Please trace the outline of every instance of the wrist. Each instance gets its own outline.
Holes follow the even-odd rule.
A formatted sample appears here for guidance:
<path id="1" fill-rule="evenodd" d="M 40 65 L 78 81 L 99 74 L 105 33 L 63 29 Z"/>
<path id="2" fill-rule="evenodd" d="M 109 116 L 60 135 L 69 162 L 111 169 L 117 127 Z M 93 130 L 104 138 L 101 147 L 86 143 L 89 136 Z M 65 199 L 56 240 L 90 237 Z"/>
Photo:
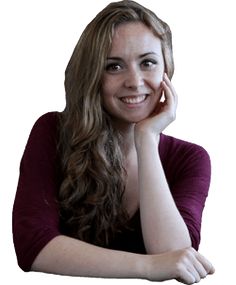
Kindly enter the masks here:
<path id="1" fill-rule="evenodd" d="M 139 131 L 135 132 L 135 144 L 137 149 L 142 148 L 146 146 L 148 146 L 148 148 L 152 147 L 152 146 L 156 148 L 158 146 L 160 139 L 160 135 L 155 134 L 143 131 Z"/>
<path id="2" fill-rule="evenodd" d="M 142 255 L 138 255 L 137 263 L 136 264 L 137 268 L 137 272 L 138 278 L 143 279 L 150 280 L 151 275 L 152 261 L 152 257 L 151 255 L 143 254 Z"/>
<path id="3" fill-rule="evenodd" d="M 141 268 L 141 274 L 142 274 L 140 278 L 151 281 L 162 281 L 170 279 L 170 275 L 169 277 L 165 266 L 165 264 L 163 267 L 163 255 L 159 254 L 146 254 L 145 256 L 144 254 L 140 264 Z"/>

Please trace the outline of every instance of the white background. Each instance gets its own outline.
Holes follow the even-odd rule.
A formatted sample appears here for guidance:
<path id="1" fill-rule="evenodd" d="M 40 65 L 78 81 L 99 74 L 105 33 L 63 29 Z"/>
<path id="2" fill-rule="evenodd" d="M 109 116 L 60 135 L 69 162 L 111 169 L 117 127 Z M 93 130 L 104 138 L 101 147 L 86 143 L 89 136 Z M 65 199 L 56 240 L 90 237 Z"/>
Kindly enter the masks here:
<path id="1" fill-rule="evenodd" d="M 169 24 L 173 33 L 173 43 L 176 68 L 173 82 L 179 96 L 178 118 L 167 130 L 166 133 L 204 146 L 208 151 L 212 160 L 212 182 L 203 218 L 201 252 L 212 261 L 216 268 L 216 275 L 207 277 L 201 284 L 221 285 L 234 283 L 235 269 L 235 243 L 236 239 L 235 222 L 236 213 L 235 200 L 235 163 L 236 153 L 235 118 L 236 114 L 235 101 L 235 75 L 236 57 L 235 28 L 236 24 L 234 2 L 229 0 L 219 1 L 215 0 L 145 0 L 137 1 L 154 11 L 157 15 Z M 1 235 L 0 244 L 0 263 L 1 272 L 0 279 L 10 284 L 14 280 L 21 284 L 93 284 L 120 284 L 121 280 L 109 280 L 65 277 L 35 273 L 23 273 L 17 266 L 12 240 L 11 227 L 11 212 L 17 185 L 19 164 L 29 133 L 36 119 L 46 112 L 56 110 L 61 111 L 64 107 L 64 71 L 78 38 L 88 22 L 110 1 L 106 0 L 89 0 L 83 1 L 61 0 L 0 0 L 0 117 L 1 136 L 0 143 L 0 173 L 1 177 L 0 198 Z M 145 284 L 145 280 L 129 280 L 129 284 Z M 165 284 L 177 284 L 177 281 L 169 281 Z"/>

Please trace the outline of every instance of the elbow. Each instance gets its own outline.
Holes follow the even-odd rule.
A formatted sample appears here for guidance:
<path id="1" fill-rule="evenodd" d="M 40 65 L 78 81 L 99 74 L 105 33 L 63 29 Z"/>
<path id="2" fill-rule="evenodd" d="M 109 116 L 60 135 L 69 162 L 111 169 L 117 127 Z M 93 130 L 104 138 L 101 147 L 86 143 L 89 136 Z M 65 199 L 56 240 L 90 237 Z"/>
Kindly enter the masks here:
<path id="1" fill-rule="evenodd" d="M 20 269 L 25 272 L 30 272 L 31 270 L 31 265 L 29 263 L 25 262 L 24 258 L 21 258 L 21 257 L 17 255 L 17 263 Z"/>
<path id="2" fill-rule="evenodd" d="M 32 271 L 31 268 L 32 267 L 25 266 L 25 265 L 20 263 L 19 261 L 18 264 L 19 267 L 22 271 L 27 273 L 28 272 Z"/>
<path id="3" fill-rule="evenodd" d="M 13 236 L 14 238 L 14 243 L 15 251 L 17 262 L 17 263 L 19 267 L 22 271 L 27 272 L 31 271 L 31 262 L 29 258 L 28 257 L 27 251 L 25 251 L 23 247 L 23 250 L 21 245 L 23 242 L 17 239 Z"/>
<path id="4" fill-rule="evenodd" d="M 17 263 L 20 269 L 25 272 L 29 272 L 33 270 L 31 268 L 32 262 L 33 262 L 31 258 L 28 257 L 27 252 L 26 254 L 22 254 L 22 252 L 18 252 L 17 247 L 16 249 L 16 253 Z"/>

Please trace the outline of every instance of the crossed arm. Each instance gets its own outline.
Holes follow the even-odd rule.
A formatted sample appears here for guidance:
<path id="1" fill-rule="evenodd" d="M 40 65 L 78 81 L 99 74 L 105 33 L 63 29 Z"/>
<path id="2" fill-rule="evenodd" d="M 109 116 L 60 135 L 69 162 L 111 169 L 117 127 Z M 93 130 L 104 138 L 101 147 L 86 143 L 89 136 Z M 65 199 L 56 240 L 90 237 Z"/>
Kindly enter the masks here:
<path id="1" fill-rule="evenodd" d="M 135 130 L 135 140 L 138 159 L 140 206 L 141 223 L 145 246 L 148 254 L 144 255 L 112 250 L 99 247 L 65 236 L 57 236 L 48 243 L 37 256 L 32 266 L 31 270 L 66 275 L 100 277 L 123 278 L 143 278 L 155 281 L 161 281 L 171 279 L 176 279 L 184 283 L 189 284 L 199 281 L 207 275 L 213 273 L 214 269 L 210 262 L 192 248 L 188 230 L 174 202 L 167 183 L 158 152 L 157 144 L 159 143 L 160 133 L 174 120 L 177 101 L 177 96 L 169 79 L 165 76 L 163 83 L 163 88 L 165 95 L 165 102 L 152 117 L 137 124 Z"/>

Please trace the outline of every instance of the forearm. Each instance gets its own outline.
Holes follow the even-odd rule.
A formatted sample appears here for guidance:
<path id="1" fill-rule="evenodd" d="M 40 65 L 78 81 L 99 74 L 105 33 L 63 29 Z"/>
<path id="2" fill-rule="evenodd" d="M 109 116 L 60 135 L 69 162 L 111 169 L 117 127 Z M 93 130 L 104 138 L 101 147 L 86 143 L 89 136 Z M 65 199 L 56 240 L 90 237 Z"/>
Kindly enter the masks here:
<path id="1" fill-rule="evenodd" d="M 142 278 L 154 281 L 162 281 L 172 279 L 181 279 L 183 283 L 188 284 L 197 282 L 208 274 L 212 274 L 215 270 L 212 266 L 206 259 L 193 249 L 190 248 L 157 255 L 142 255 L 119 251 L 111 250 L 99 247 L 71 238 L 64 236 L 58 236 L 48 243 L 39 254 L 32 265 L 32 270 L 41 272 L 72 276 L 112 278 Z"/>
<path id="2" fill-rule="evenodd" d="M 177 208 L 171 194 L 164 172 L 158 151 L 157 140 L 150 136 L 145 135 L 145 136 L 138 140 L 137 147 L 138 159 L 139 181 L 140 203 L 140 209 L 142 229 L 143 236 L 147 252 L 152 254 L 179 249 L 191 246 L 190 236 L 186 225 Z"/>
<path id="3" fill-rule="evenodd" d="M 48 243 L 39 254 L 32 265 L 32 270 L 37 271 L 63 275 L 76 276 L 114 278 L 145 278 L 145 262 L 142 261 L 146 256 L 126 252 L 111 250 L 99 247 L 65 236 L 58 236 Z"/>

